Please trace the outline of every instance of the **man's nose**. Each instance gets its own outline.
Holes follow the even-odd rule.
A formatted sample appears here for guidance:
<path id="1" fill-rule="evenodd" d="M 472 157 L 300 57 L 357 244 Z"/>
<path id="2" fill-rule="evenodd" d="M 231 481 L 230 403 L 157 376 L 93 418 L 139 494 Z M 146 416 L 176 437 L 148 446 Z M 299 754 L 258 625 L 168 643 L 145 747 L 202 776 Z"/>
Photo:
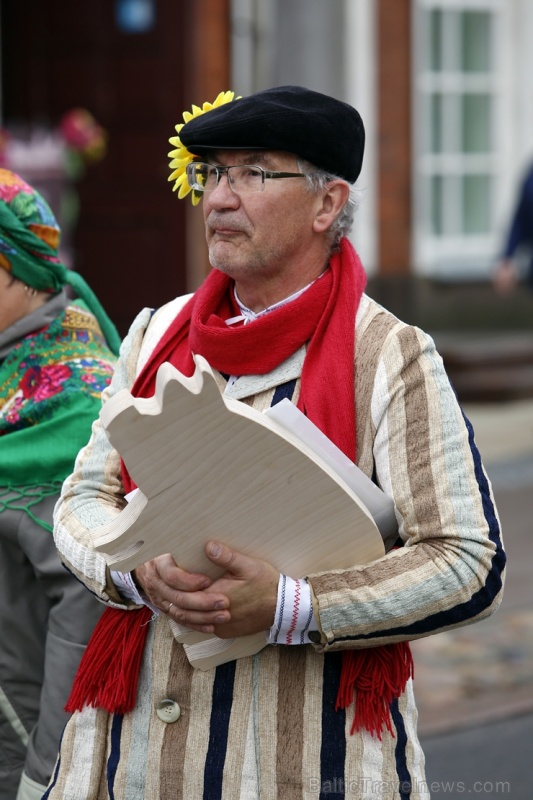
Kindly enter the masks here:
<path id="1" fill-rule="evenodd" d="M 220 176 L 219 180 L 215 188 L 207 193 L 207 198 L 210 204 L 217 207 L 226 206 L 237 207 L 240 203 L 240 196 L 233 190 L 227 173 Z"/>

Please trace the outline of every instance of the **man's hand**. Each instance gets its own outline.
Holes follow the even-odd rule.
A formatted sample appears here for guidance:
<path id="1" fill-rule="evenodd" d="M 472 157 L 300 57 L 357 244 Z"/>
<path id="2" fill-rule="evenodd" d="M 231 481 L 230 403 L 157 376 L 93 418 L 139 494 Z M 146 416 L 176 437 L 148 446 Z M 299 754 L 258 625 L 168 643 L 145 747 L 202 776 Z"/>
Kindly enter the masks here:
<path id="1" fill-rule="evenodd" d="M 277 601 L 277 593 L 280 574 L 272 565 L 265 561 L 247 556 L 218 542 L 208 542 L 205 550 L 207 557 L 215 564 L 226 571 L 221 577 L 213 581 L 212 585 L 204 591 L 205 595 L 220 594 L 228 598 L 229 619 L 216 623 L 212 631 L 220 638 L 230 638 L 268 630 L 273 625 Z"/>
<path id="2" fill-rule="evenodd" d="M 161 556 L 136 568 L 134 578 L 151 603 L 162 610 L 177 622 L 200 632 L 213 633 L 222 638 L 230 638 L 268 630 L 273 624 L 277 600 L 279 572 L 267 562 L 246 556 L 218 542 L 209 542 L 206 547 L 206 556 L 225 572 L 212 582 L 207 575 L 189 573 L 176 565 L 171 555 Z"/>
<path id="3" fill-rule="evenodd" d="M 505 259 L 498 263 L 493 273 L 492 280 L 495 291 L 500 294 L 509 294 L 515 289 L 518 282 L 518 274 L 512 259 Z"/>
<path id="4" fill-rule="evenodd" d="M 221 617 L 221 610 L 227 608 L 229 604 L 228 598 L 216 592 L 206 595 L 203 590 L 211 586 L 212 581 L 208 576 L 196 573 L 190 573 L 178 567 L 170 554 L 165 554 L 141 565 L 135 569 L 132 575 L 141 593 L 145 595 L 152 605 L 168 614 L 178 622 L 205 632 L 212 632 L 214 621 L 227 621 L 229 614 L 225 611 Z"/>

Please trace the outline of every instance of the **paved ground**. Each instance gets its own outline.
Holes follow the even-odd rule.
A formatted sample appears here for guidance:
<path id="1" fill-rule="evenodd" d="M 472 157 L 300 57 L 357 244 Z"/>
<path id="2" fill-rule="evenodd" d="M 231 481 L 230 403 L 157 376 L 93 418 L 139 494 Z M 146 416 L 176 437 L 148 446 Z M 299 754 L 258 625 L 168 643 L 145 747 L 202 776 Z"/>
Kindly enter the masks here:
<path id="1" fill-rule="evenodd" d="M 426 779 L 432 800 L 463 800 L 467 797 L 480 800 L 529 800 L 533 797 L 531 756 L 533 736 L 533 713 L 490 722 L 483 725 L 446 733 L 423 740 L 426 759 Z M 414 792 L 410 800 L 418 800 Z"/>
<path id="2" fill-rule="evenodd" d="M 532 800 L 533 796 L 533 507 L 533 401 L 489 406 L 465 406 L 465 412 L 473 423 L 479 448 L 493 485 L 501 519 L 508 560 L 508 569 L 503 602 L 498 612 L 488 620 L 454 631 L 427 638 L 413 644 L 415 660 L 415 689 L 419 710 L 419 731 L 427 757 L 427 776 L 433 800 L 478 795 L 483 799 L 509 797 L 513 800 Z"/>

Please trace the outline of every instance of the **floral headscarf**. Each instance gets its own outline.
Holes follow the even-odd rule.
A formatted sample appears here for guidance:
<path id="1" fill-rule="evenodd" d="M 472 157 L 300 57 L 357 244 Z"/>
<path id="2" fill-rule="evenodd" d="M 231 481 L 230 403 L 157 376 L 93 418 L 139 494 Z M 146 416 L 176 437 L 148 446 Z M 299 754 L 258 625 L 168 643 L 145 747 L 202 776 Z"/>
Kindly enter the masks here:
<path id="1" fill-rule="evenodd" d="M 94 293 L 79 274 L 67 269 L 58 258 L 60 228 L 49 206 L 42 196 L 18 175 L 6 169 L 0 169 L 0 265 L 16 278 L 36 290 L 56 294 L 68 283 L 96 316 L 111 350 L 117 355 L 120 344 L 119 334 Z"/>

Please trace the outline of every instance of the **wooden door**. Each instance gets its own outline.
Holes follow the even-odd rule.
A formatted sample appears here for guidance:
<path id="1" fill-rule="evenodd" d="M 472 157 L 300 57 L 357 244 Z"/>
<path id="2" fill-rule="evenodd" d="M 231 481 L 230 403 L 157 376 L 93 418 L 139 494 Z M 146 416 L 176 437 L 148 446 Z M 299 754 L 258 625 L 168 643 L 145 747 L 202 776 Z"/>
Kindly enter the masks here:
<path id="1" fill-rule="evenodd" d="M 84 275 L 124 335 L 135 314 L 145 305 L 156 307 L 186 289 L 185 209 L 167 183 L 169 139 L 186 105 L 184 101 L 187 64 L 186 51 L 189 4 L 183 0 L 140 0 L 153 15 L 145 31 L 125 32 L 117 14 L 122 0 L 25 0 L 1 0 L 2 102 L 3 125 L 44 123 L 53 129 L 65 111 L 80 106 L 89 110 L 108 133 L 108 153 L 102 161 L 88 169 L 76 185 L 80 203 L 79 220 L 75 232 L 73 266 Z"/>

